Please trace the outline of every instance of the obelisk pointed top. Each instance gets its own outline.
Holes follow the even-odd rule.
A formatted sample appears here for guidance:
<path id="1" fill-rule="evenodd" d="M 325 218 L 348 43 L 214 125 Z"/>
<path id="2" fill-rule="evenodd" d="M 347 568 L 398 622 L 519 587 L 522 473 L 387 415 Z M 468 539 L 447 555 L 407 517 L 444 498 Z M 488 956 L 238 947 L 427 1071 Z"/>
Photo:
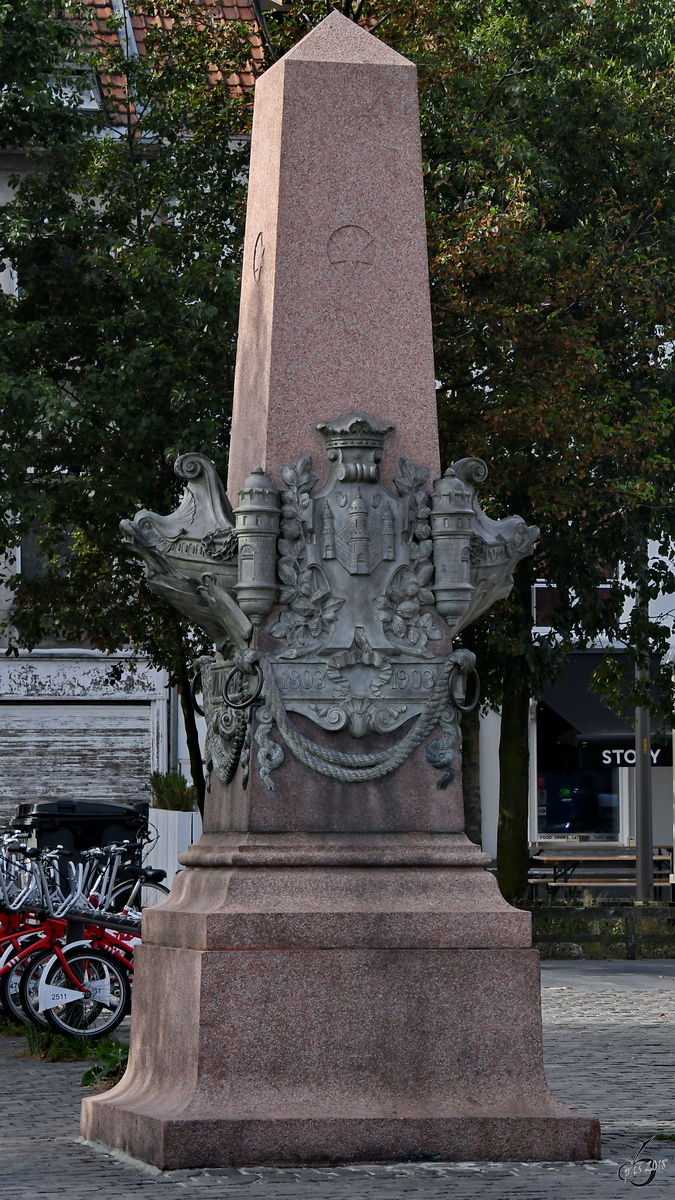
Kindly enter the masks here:
<path id="1" fill-rule="evenodd" d="M 413 66 L 411 62 L 357 24 L 333 10 L 326 18 L 285 55 L 283 61 L 296 60 L 384 65 Z"/>
<path id="2" fill-rule="evenodd" d="M 356 411 L 394 428 L 384 444 L 381 468 L 384 481 L 396 476 L 401 455 L 440 474 L 437 415 L 416 71 L 414 65 L 355 23 L 334 11 L 256 81 L 228 487 L 234 501 L 254 464 L 260 463 L 277 487 L 283 485 L 283 468 L 304 453 L 313 454 L 316 466 L 324 462 L 324 446 L 316 427 Z"/>

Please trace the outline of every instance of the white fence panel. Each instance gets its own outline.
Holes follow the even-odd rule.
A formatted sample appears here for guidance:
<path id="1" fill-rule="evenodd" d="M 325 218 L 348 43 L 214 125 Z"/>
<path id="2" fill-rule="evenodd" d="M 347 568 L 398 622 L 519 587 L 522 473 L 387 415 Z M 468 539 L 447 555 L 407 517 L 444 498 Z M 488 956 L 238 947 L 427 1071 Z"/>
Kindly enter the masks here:
<path id="1" fill-rule="evenodd" d="M 190 845 L 201 837 L 202 823 L 199 812 L 187 812 L 150 808 L 149 813 L 150 826 L 155 828 L 158 834 L 158 839 L 148 858 L 148 865 L 165 870 L 167 874 L 166 885 L 170 886 L 177 871 L 181 869 L 177 856 L 187 850 Z"/>

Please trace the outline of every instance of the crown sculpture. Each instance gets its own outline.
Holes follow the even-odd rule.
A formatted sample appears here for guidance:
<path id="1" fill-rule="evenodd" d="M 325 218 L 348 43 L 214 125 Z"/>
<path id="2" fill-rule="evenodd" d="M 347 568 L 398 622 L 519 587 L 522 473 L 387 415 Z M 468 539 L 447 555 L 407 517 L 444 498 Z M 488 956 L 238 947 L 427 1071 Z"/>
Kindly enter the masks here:
<path id="1" fill-rule="evenodd" d="M 531 551 L 539 532 L 516 515 L 497 522 L 483 514 L 474 487 L 487 478 L 486 464 L 472 457 L 456 461 L 428 492 L 428 469 L 402 457 L 392 488 L 380 474 L 384 443 L 394 426 L 356 412 L 319 426 L 329 470 L 320 486 L 308 453 L 281 471 L 285 487 L 278 491 L 260 466 L 244 481 L 234 511 L 209 459 L 197 453 L 178 457 L 174 471 L 186 483 L 182 503 L 167 517 L 144 510 L 121 524 L 128 544 L 145 562 L 148 586 L 206 632 L 218 649 L 215 657 L 200 659 L 210 769 L 227 785 L 241 766 L 246 787 L 254 742 L 261 779 L 272 792 L 287 750 L 314 772 L 347 783 L 374 780 L 393 772 L 425 738 L 427 763 L 440 772 L 436 785 L 443 789 L 453 778 L 452 763 L 459 744 L 458 713 L 474 707 L 479 696 L 474 656 L 466 650 L 453 651 L 447 635 L 453 636 L 511 590 L 515 565 Z M 295 725 L 290 713 L 298 713 L 326 731 L 343 731 L 358 739 L 367 734 L 401 734 L 370 753 L 354 753 L 308 736 Z M 271 613 L 267 640 L 255 634 Z M 434 653 L 439 641 L 446 652 Z"/>

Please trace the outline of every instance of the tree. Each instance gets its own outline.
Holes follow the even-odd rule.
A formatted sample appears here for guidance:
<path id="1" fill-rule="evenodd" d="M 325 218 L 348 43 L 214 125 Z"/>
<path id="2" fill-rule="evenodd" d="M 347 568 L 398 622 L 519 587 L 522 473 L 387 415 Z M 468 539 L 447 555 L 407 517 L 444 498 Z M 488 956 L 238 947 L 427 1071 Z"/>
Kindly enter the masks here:
<path id="1" fill-rule="evenodd" d="M 220 10 L 179 0 L 162 6 L 164 21 L 152 23 L 152 6 L 146 5 L 145 53 L 137 56 L 116 29 L 84 27 L 82 10 L 47 0 L 16 0 L 2 54 L 10 57 L 25 17 L 38 53 L 17 58 L 4 137 L 30 154 L 34 169 L 16 184 L 15 198 L 0 213 L 0 256 L 10 260 L 19 281 L 18 295 L 0 297 L 0 392 L 2 413 L 0 546 L 7 552 L 33 529 L 46 565 L 39 579 L 9 573 L 15 599 L 9 647 L 37 645 L 46 635 L 81 640 L 108 652 L 130 645 L 156 665 L 168 669 L 180 689 L 194 782 L 203 803 L 203 770 L 189 691 L 190 662 L 206 647 L 204 636 L 146 590 L 141 567 L 120 548 L 119 521 L 145 506 L 165 511 L 176 505 L 177 489 L 170 462 L 183 450 L 205 451 L 222 470 L 226 465 L 238 306 L 239 259 L 244 209 L 245 136 L 250 118 L 250 97 L 233 95 L 231 70 L 251 56 L 250 28 L 220 19 Z M 94 114 L 81 110 L 81 87 L 97 87 L 102 103 Z"/>
<path id="2" fill-rule="evenodd" d="M 365 23 L 418 64 L 441 436 L 445 462 L 469 453 L 487 459 L 491 474 L 482 501 L 494 516 L 515 511 L 543 531 L 534 558 L 519 567 L 512 596 L 462 635 L 477 656 L 486 696 L 502 707 L 501 780 L 498 874 L 505 895 L 519 900 L 527 889 L 528 704 L 560 669 L 571 647 L 587 645 L 600 634 L 623 641 L 639 662 L 664 647 L 668 630 L 646 619 L 643 602 L 636 605 L 627 623 L 623 616 L 627 594 L 640 601 L 674 585 L 668 564 L 648 562 L 647 541 L 656 538 L 667 554 L 673 536 L 673 369 L 675 97 L 673 0 L 508 0 L 387 4 L 344 1 L 340 9 Z M 560 601 L 549 636 L 533 634 L 531 584 L 539 576 L 558 589 Z M 296 4 L 282 25 L 287 37 L 299 36 L 304 17 L 316 22 L 327 8 L 319 4 Z M 616 663 L 608 658 L 599 685 L 615 704 L 619 700 Z M 629 687 L 624 704 L 638 695 Z"/>
<path id="3" fill-rule="evenodd" d="M 586 645 L 600 634 L 624 641 L 640 662 L 665 645 L 666 630 L 647 620 L 638 604 L 627 626 L 622 617 L 627 593 L 641 599 L 674 582 L 667 567 L 647 562 L 648 539 L 671 546 L 673 479 L 672 399 L 674 148 L 673 5 L 614 1 L 592 4 L 526 3 L 452 6 L 456 21 L 435 28 L 435 48 L 448 47 L 432 65 L 422 91 L 434 308 L 441 425 L 450 458 L 459 452 L 477 454 L 491 464 L 490 500 L 496 511 L 516 511 L 543 530 L 536 555 L 520 568 L 510 600 L 468 632 L 467 643 L 477 651 L 490 698 L 501 701 L 503 722 L 498 869 L 500 885 L 510 899 L 525 896 L 527 879 L 528 701 L 559 668 L 571 645 Z M 530 585 L 538 576 L 547 579 L 560 593 L 552 637 L 533 635 Z"/>
<path id="4" fill-rule="evenodd" d="M 464 641 L 477 651 L 486 696 L 503 709 L 500 883 L 508 897 L 523 896 L 527 869 L 527 702 L 559 668 L 568 650 L 603 634 L 624 639 L 639 660 L 664 642 L 639 603 L 627 628 L 622 621 L 625 593 L 633 589 L 641 601 L 660 585 L 674 586 L 669 569 L 647 562 L 647 539 L 656 536 L 667 551 L 672 535 L 673 146 L 673 0 L 424 0 L 391 7 L 380 0 L 342 0 L 337 7 L 417 62 L 419 76 L 443 459 L 475 454 L 488 460 L 491 474 L 481 499 L 494 516 L 515 511 L 543 530 L 536 557 L 520 567 L 512 596 L 467 632 Z M 209 6 L 168 5 L 176 24 L 149 32 L 144 60 L 103 49 L 99 66 L 112 127 L 124 135 L 76 139 L 76 149 L 52 139 L 43 173 L 26 182 L 2 222 L 4 252 L 15 262 L 25 295 L 6 305 L 2 357 L 10 426 L 3 463 L 8 474 L 6 545 L 37 521 L 54 564 L 46 584 L 18 583 L 16 622 L 25 643 L 34 645 L 49 623 L 109 648 L 131 640 L 160 662 L 188 663 L 196 635 L 142 591 L 135 566 L 119 558 L 116 521 L 142 503 L 166 509 L 173 487 L 164 454 L 201 448 L 223 466 L 233 357 L 243 161 L 224 148 L 231 133 L 247 129 L 249 101 L 231 97 L 212 63 L 241 66 L 250 54 L 249 28 L 216 22 Z M 324 0 L 294 1 L 286 13 L 265 14 L 263 68 L 297 41 L 334 6 Z M 559 590 L 552 636 L 532 633 L 531 582 L 540 575 Z M 61 575 L 55 550 L 71 529 L 69 568 Z"/>
<path id="5" fill-rule="evenodd" d="M 79 54 L 82 35 L 82 14 L 62 0 L 55 0 L 48 8 L 39 0 L 24 0 L 19 4 L 4 0 L 0 7 L 0 77 L 4 81 L 0 96 L 0 148 L 11 148 L 63 142 L 77 136 L 81 125 L 77 91 L 73 87 L 73 62 Z"/>

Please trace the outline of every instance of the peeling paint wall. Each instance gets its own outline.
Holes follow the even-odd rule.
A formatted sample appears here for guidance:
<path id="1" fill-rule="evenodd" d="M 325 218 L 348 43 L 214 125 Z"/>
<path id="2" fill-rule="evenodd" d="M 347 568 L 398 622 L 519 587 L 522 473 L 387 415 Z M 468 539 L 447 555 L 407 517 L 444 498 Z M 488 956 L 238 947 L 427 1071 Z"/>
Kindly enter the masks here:
<path id="1" fill-rule="evenodd" d="M 166 674 L 142 664 L 132 671 L 124 655 L 108 658 L 93 651 L 43 650 L 0 661 L 0 823 L 10 821 L 15 807 L 20 802 L 48 798 L 101 799 L 127 803 L 150 798 L 146 788 L 150 771 L 168 769 L 168 721 L 169 699 Z M 110 667 L 119 664 L 123 669 L 120 682 L 111 682 Z"/>

